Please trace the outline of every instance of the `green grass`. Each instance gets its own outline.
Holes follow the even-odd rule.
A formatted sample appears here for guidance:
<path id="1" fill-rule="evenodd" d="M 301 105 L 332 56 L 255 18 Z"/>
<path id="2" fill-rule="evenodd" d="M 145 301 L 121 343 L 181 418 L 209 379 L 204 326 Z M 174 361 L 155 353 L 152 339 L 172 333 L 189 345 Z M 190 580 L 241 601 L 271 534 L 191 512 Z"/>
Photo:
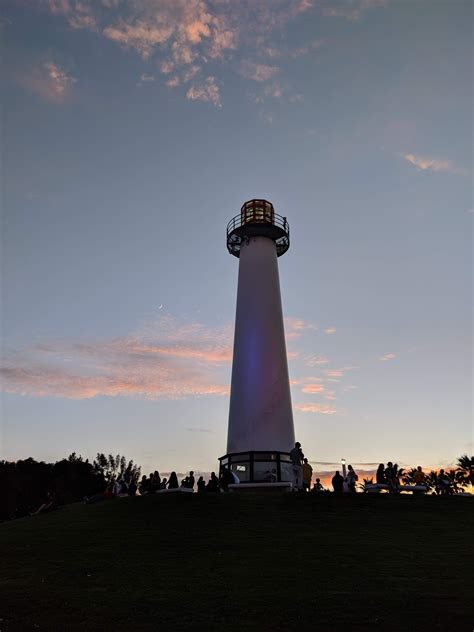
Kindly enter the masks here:
<path id="1" fill-rule="evenodd" d="M 170 494 L 139 498 L 117 499 L 94 505 L 73 504 L 56 512 L 0 524 L 0 630 L 4 632 L 22 630 L 269 630 L 349 630 L 411 631 L 422 630 L 471 631 L 473 627 L 472 536 L 474 532 L 474 502 L 469 498 L 366 496 L 342 497 L 295 494 L 254 496 Z"/>

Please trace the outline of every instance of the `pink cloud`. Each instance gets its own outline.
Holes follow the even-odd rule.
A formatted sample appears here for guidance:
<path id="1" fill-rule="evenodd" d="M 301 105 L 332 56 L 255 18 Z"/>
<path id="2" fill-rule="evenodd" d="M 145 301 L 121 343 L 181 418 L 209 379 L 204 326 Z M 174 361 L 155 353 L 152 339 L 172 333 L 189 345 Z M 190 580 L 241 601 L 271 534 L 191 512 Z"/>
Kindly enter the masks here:
<path id="1" fill-rule="evenodd" d="M 229 365 L 232 357 L 227 327 L 213 330 L 196 323 L 189 325 L 180 325 L 171 319 L 164 318 L 155 323 L 151 323 L 137 335 L 120 339 L 89 342 L 64 342 L 56 341 L 35 346 L 22 352 L 11 353 L 6 359 L 2 369 L 3 387 L 6 392 L 37 396 L 51 396 L 78 399 L 85 399 L 100 396 L 138 396 L 150 399 L 191 397 L 205 395 L 223 395 L 229 393 L 228 376 L 223 374 L 220 367 Z"/>
<path id="2" fill-rule="evenodd" d="M 420 170 L 425 171 L 443 172 L 460 173 L 460 170 L 447 160 L 420 156 L 409 153 L 402 156 L 406 161 L 410 163 Z"/>
<path id="3" fill-rule="evenodd" d="M 296 403 L 294 406 L 295 410 L 302 412 L 308 413 L 325 414 L 332 415 L 337 413 L 337 410 L 331 406 L 326 404 L 312 403 Z"/>
<path id="4" fill-rule="evenodd" d="M 254 81 L 261 82 L 268 81 L 281 71 L 277 66 L 272 66 L 260 63 L 256 63 L 246 59 L 241 65 L 240 71 L 243 76 Z"/>
<path id="5" fill-rule="evenodd" d="M 325 386 L 320 383 L 307 383 L 309 384 L 305 384 L 301 390 L 302 392 L 307 393 L 313 394 L 324 393 L 325 391 Z"/>
<path id="6" fill-rule="evenodd" d="M 186 95 L 187 99 L 192 100 L 196 100 L 213 103 L 217 107 L 222 107 L 219 88 L 214 77 L 210 76 L 203 82 L 194 84 L 187 90 Z"/>
<path id="7" fill-rule="evenodd" d="M 389 353 L 379 358 L 382 361 L 388 361 L 396 358 L 396 355 L 392 353 Z"/>
<path id="8" fill-rule="evenodd" d="M 324 16 L 335 17 L 341 17 L 351 21 L 358 21 L 367 10 L 378 8 L 382 8 L 388 6 L 388 0 L 329 0 L 330 4 L 326 1 L 326 3 L 322 5 L 322 12 Z"/>
<path id="9" fill-rule="evenodd" d="M 324 330 L 326 334 L 330 335 L 335 333 L 336 332 L 336 328 L 332 326 L 332 327 L 327 328 Z"/>

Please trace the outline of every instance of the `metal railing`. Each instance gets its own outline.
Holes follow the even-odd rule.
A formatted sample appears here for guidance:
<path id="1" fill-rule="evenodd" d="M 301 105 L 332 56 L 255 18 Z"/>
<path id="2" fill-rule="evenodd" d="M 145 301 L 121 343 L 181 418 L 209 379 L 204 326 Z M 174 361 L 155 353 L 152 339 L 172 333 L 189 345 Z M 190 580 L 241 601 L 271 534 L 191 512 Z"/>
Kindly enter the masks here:
<path id="1" fill-rule="evenodd" d="M 256 207 L 252 209 L 244 209 L 237 215 L 230 220 L 227 226 L 227 236 L 228 236 L 237 229 L 246 225 L 259 224 L 270 224 L 282 229 L 285 233 L 289 234 L 289 226 L 287 218 L 273 212 L 269 212 L 263 208 Z"/>

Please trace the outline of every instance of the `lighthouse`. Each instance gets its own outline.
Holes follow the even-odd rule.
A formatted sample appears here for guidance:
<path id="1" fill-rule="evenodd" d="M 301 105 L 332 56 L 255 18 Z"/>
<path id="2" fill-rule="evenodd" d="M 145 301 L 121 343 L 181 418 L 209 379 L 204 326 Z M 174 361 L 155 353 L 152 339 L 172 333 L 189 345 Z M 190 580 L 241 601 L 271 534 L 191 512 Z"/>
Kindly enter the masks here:
<path id="1" fill-rule="evenodd" d="M 228 467 L 242 483 L 267 483 L 293 481 L 292 470 L 289 454 L 295 443 L 292 409 L 277 259 L 289 249 L 289 226 L 286 218 L 276 214 L 273 205 L 264 199 L 254 199 L 244 203 L 239 214 L 227 224 L 227 246 L 229 253 L 239 259 L 238 284 L 227 444 L 227 454 L 220 458 L 221 467 Z"/>

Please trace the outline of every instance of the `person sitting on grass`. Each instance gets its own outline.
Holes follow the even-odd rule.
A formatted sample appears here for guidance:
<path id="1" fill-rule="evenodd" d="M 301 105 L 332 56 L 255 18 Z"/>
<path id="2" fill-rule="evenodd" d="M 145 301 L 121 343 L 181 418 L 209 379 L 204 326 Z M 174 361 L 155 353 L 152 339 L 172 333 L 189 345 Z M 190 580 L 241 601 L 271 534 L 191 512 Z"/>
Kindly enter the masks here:
<path id="1" fill-rule="evenodd" d="M 179 488 L 178 479 L 176 474 L 177 473 L 173 471 L 170 475 L 167 488 L 170 489 L 177 489 Z"/>
<path id="2" fill-rule="evenodd" d="M 421 466 L 417 466 L 416 472 L 414 474 L 413 478 L 415 485 L 425 485 L 426 481 L 426 476 L 424 472 L 423 471 Z"/>
<path id="3" fill-rule="evenodd" d="M 151 481 L 151 493 L 156 493 L 160 488 L 161 483 L 161 479 L 158 471 L 154 471 L 153 475 L 150 475 Z"/>
<path id="4" fill-rule="evenodd" d="M 160 485 L 160 490 L 164 490 L 167 489 L 168 480 L 167 478 L 163 478 Z"/>
<path id="5" fill-rule="evenodd" d="M 383 463 L 380 463 L 377 469 L 376 474 L 376 483 L 379 484 L 384 484 L 386 483 L 385 472 L 385 467 Z"/>
<path id="6" fill-rule="evenodd" d="M 335 493 L 342 493 L 343 491 L 343 487 L 344 479 L 342 475 L 341 475 L 339 471 L 336 471 L 334 476 L 333 477 L 331 482 L 332 482 L 333 489 Z"/>
<path id="7" fill-rule="evenodd" d="M 44 513 L 52 511 L 58 508 L 58 503 L 57 505 L 56 499 L 53 492 L 49 491 L 46 496 L 45 502 L 38 508 L 36 512 L 35 512 L 30 515 L 36 515 L 40 513 Z"/>
<path id="8" fill-rule="evenodd" d="M 190 489 L 194 489 L 195 479 L 194 475 L 194 471 L 190 471 L 188 476 L 187 479 L 187 483 L 186 487 L 187 487 Z"/>
<path id="9" fill-rule="evenodd" d="M 313 487 L 312 491 L 317 493 L 319 492 L 326 491 L 320 481 L 320 478 L 316 478 L 316 481 Z"/>

